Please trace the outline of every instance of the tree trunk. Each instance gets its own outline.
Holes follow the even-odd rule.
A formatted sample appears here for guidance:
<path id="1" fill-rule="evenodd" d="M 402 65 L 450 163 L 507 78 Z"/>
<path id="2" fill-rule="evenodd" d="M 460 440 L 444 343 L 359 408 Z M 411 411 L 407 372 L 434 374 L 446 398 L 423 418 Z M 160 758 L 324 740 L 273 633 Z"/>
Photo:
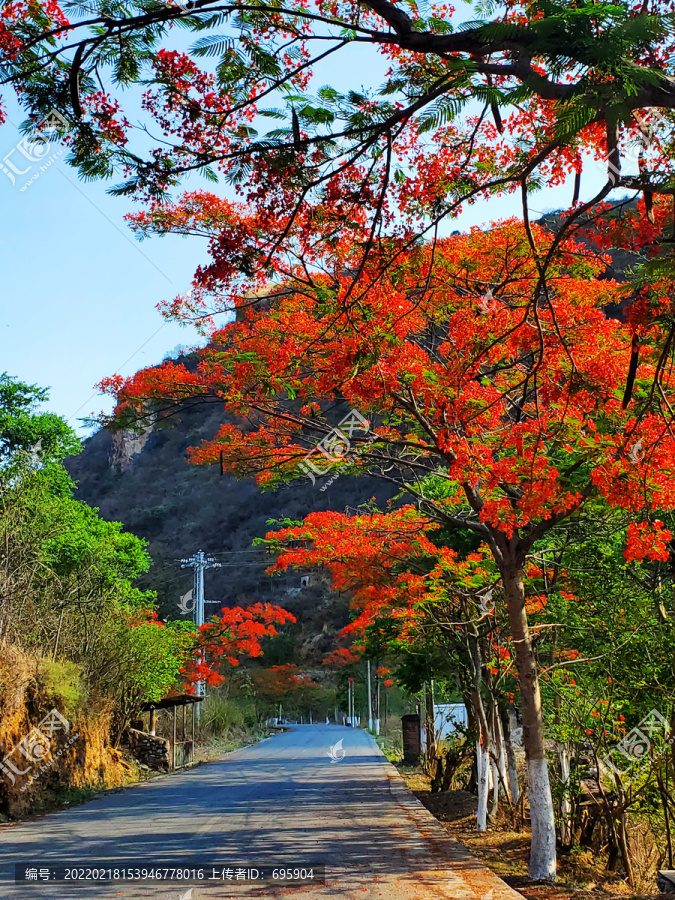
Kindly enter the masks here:
<path id="1" fill-rule="evenodd" d="M 559 761 L 561 786 L 563 791 L 560 807 L 561 819 L 561 842 L 564 848 L 570 848 L 572 845 L 572 810 L 570 776 L 570 769 L 569 752 L 567 744 L 560 742 L 558 745 L 558 757 Z"/>
<path id="2" fill-rule="evenodd" d="M 375 691 L 375 733 L 378 737 L 380 733 L 380 711 L 381 699 L 380 686 L 381 680 L 376 670 L 375 681 L 376 686 Z"/>
<path id="3" fill-rule="evenodd" d="M 514 643 L 522 708 L 523 742 L 527 763 L 528 791 L 532 836 L 528 873 L 531 879 L 554 881 L 556 877 L 556 838 L 554 813 L 545 748 L 544 728 L 538 679 L 525 608 L 525 598 L 523 568 L 514 562 L 511 566 L 505 565 L 502 575 L 512 638 Z"/>
<path id="4" fill-rule="evenodd" d="M 495 820 L 497 816 L 499 807 L 499 771 L 496 763 L 493 760 L 491 764 L 492 782 L 492 803 L 490 811 L 490 816 L 491 822 Z"/>
<path id="5" fill-rule="evenodd" d="M 426 687 L 425 697 L 426 727 L 426 753 L 430 766 L 436 757 L 437 751 L 436 739 L 435 718 L 434 683 L 432 679 Z"/>
<path id="6" fill-rule="evenodd" d="M 470 689 L 464 697 L 465 706 L 467 711 L 468 729 L 469 734 L 479 736 L 480 734 L 479 725 L 476 719 L 476 714 L 474 709 L 473 692 L 473 688 Z M 477 760 L 475 754 L 472 754 L 472 762 L 469 780 L 466 784 L 464 789 L 471 793 L 477 793 Z"/>
<path id="7" fill-rule="evenodd" d="M 472 679 L 471 702 L 476 723 L 477 740 L 476 747 L 476 770 L 478 798 L 477 822 L 476 827 L 478 831 L 485 831 L 487 827 L 487 814 L 490 772 L 490 737 L 488 723 L 481 693 L 482 673 L 482 662 L 477 632 L 475 631 L 468 636 L 467 647 L 472 668 Z"/>
<path id="8" fill-rule="evenodd" d="M 658 786 L 662 804 L 666 839 L 666 857 L 669 869 L 673 869 L 673 847 L 671 831 L 671 820 L 669 804 L 669 798 L 667 788 L 668 772 L 667 759 L 664 773 L 658 765 L 656 768 L 656 773 Z"/>
<path id="9" fill-rule="evenodd" d="M 518 780 L 516 759 L 511 736 L 511 722 L 508 710 L 500 705 L 499 711 L 502 727 L 503 740 L 507 758 L 508 772 L 508 780 L 512 803 L 517 804 L 520 797 L 520 788 Z"/>
<path id="10" fill-rule="evenodd" d="M 512 796 L 507 771 L 507 764 L 504 735 L 497 700 L 493 698 L 492 703 L 492 716 L 496 759 L 498 768 L 499 780 L 500 784 L 508 803 L 512 805 Z"/>
<path id="11" fill-rule="evenodd" d="M 487 747 L 482 744 L 479 736 L 476 743 L 477 784 L 478 790 L 478 804 L 476 829 L 482 832 L 486 831 L 487 827 L 488 798 L 489 792 L 489 751 Z"/>
<path id="12" fill-rule="evenodd" d="M 625 809 L 621 809 L 618 832 L 618 840 L 622 861 L 629 885 L 634 889 L 636 883 L 633 869 L 627 832 L 626 814 Z"/>

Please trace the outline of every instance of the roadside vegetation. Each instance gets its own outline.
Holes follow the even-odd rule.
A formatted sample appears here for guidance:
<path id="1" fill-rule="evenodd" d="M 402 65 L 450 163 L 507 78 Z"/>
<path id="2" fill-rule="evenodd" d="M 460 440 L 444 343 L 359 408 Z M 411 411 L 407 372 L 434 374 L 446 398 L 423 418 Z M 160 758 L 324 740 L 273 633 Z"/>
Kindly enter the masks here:
<path id="1" fill-rule="evenodd" d="M 170 692 L 193 691 L 202 645 L 215 653 L 229 653 L 229 667 L 259 650 L 259 638 L 277 633 L 271 623 L 285 616 L 272 607 L 246 609 L 216 617 L 206 636 L 196 634 L 191 621 L 158 619 L 154 593 L 134 586 L 151 565 L 145 542 L 115 523 L 102 520 L 95 509 L 73 498 L 74 485 L 62 464 L 65 457 L 81 450 L 77 437 L 60 417 L 40 411 L 47 398 L 46 391 L 4 375 L 0 376 L 0 753 L 4 763 L 0 780 L 0 815 L 12 818 L 46 808 L 96 789 L 117 786 L 138 778 L 138 767 L 124 746 L 125 730 L 137 719 L 143 703 L 159 700 Z M 211 699 L 200 736 L 205 741 L 216 738 L 240 743 L 257 730 L 260 720 L 244 706 Z M 57 741 L 43 743 L 37 725 L 55 709 L 59 713 Z"/>

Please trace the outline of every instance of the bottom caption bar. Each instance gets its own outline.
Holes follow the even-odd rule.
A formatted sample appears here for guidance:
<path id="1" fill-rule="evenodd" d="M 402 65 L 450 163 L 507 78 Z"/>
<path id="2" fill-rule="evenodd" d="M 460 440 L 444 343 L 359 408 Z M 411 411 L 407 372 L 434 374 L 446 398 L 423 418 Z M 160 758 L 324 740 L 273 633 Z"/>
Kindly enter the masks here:
<path id="1" fill-rule="evenodd" d="M 220 862 L 205 864 L 152 864 L 130 861 L 127 865 L 106 863 L 82 865 L 63 863 L 56 864 L 22 863 L 15 864 L 15 884 L 35 884 L 53 882 L 88 883 L 97 882 L 153 882 L 162 881 L 186 884 L 206 884 L 211 883 L 246 884 L 265 882 L 281 884 L 325 884 L 325 865 L 272 865 L 268 864 L 236 866 Z"/>

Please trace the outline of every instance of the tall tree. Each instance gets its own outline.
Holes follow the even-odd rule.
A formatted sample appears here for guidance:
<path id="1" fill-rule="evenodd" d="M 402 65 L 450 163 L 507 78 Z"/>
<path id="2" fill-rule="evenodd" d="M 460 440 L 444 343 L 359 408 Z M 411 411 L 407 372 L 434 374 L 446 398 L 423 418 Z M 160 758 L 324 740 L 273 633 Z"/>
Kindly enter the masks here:
<path id="1" fill-rule="evenodd" d="M 484 831 L 487 826 L 488 802 L 488 768 L 495 770 L 495 810 L 500 786 L 508 795 L 510 790 L 502 744 L 494 675 L 511 667 L 511 650 L 503 645 L 497 623 L 495 593 L 499 580 L 486 544 L 463 553 L 444 545 L 443 529 L 428 520 L 410 505 L 383 515 L 367 509 L 352 516 L 330 512 L 309 514 L 303 523 L 267 534 L 269 547 L 280 554 L 271 571 L 282 571 L 291 566 L 303 567 L 326 566 L 332 573 L 334 590 L 351 590 L 356 617 L 342 632 L 366 638 L 366 652 L 384 646 L 404 659 L 398 673 L 412 691 L 423 691 L 430 680 L 456 678 L 476 731 L 476 761 L 479 774 L 477 828 Z M 349 650 L 333 652 L 332 659 L 349 657 Z M 428 752 L 430 765 L 435 768 L 435 754 Z"/>
<path id="2" fill-rule="evenodd" d="M 81 445 L 76 435 L 63 419 L 57 415 L 40 410 L 40 406 L 47 400 L 48 394 L 45 389 L 19 381 L 3 372 L 0 376 L 0 471 L 0 477 L 5 479 L 19 470 L 59 461 L 79 451 Z"/>
<path id="3" fill-rule="evenodd" d="M 555 834 L 546 760 L 541 702 L 526 605 L 527 559 L 547 533 L 593 500 L 625 508 L 633 514 L 628 553 L 660 557 L 670 536 L 652 510 L 674 506 L 675 442 L 671 433 L 672 376 L 663 359 L 673 325 L 668 315 L 658 315 L 658 298 L 634 305 L 628 325 L 607 317 L 604 310 L 625 300 L 632 287 L 605 278 L 606 260 L 595 248 L 559 238 L 544 229 L 512 221 L 491 229 L 398 253 L 396 265 L 381 271 L 376 258 L 364 266 L 364 278 L 373 277 L 371 289 L 348 302 L 329 276 L 314 276 L 315 289 L 278 291 L 263 309 L 216 333 L 196 366 L 168 363 L 127 380 L 111 379 L 107 387 L 117 393 L 121 418 L 172 400 L 225 400 L 230 411 L 248 420 L 242 428 L 224 424 L 216 437 L 191 451 L 193 462 L 216 463 L 272 487 L 287 478 L 331 472 L 368 472 L 402 486 L 428 518 L 454 530 L 471 532 L 488 545 L 501 579 L 516 656 L 522 704 L 533 830 L 530 872 L 538 877 L 554 877 Z M 335 254 L 335 270 L 349 273 L 360 249 L 342 247 Z M 640 343 L 629 403 L 623 387 L 639 331 Z M 546 286 L 543 290 L 538 260 L 552 249 Z"/>
<path id="4" fill-rule="evenodd" d="M 445 171 L 445 190 L 452 180 L 471 194 L 485 135 L 458 134 L 449 122 L 473 101 L 479 101 L 480 123 L 492 119 L 491 135 L 513 128 L 505 117 L 514 111 L 524 127 L 518 149 L 508 157 L 522 171 L 547 159 L 561 163 L 561 148 L 568 148 L 566 164 L 578 165 L 578 140 L 591 145 L 606 140 L 611 163 L 619 163 L 618 137 L 623 127 L 643 128 L 646 108 L 675 109 L 672 64 L 672 7 L 664 2 L 567 3 L 560 0 L 509 1 L 501 5 L 475 3 L 474 21 L 445 5 L 366 0 L 350 3 L 300 0 L 229 4 L 219 0 L 165 3 L 154 0 L 101 0 L 86 4 L 57 0 L 19 0 L 3 6 L 0 22 L 3 84 L 15 86 L 33 118 L 59 112 L 73 128 L 73 162 L 89 175 L 106 176 L 119 167 L 132 176 L 132 185 L 151 192 L 164 190 L 185 172 L 214 166 L 234 177 L 259 166 L 278 185 L 275 172 L 296 170 L 299 193 L 327 185 L 324 176 L 331 172 L 339 184 L 339 169 L 362 167 L 361 183 L 373 185 L 368 159 L 407 136 L 445 125 L 445 135 L 468 151 L 463 171 Z M 312 98 L 307 91 L 313 69 L 329 57 L 339 64 L 350 45 L 366 47 L 392 64 L 381 90 L 369 93 L 361 88 L 362 71 L 355 71 L 351 92 L 325 88 Z M 147 149 L 135 141 L 120 88 L 143 84 L 145 124 L 175 137 Z M 186 54 L 174 50 L 176 27 L 200 37 Z M 260 134 L 252 124 L 257 115 L 279 121 L 282 126 Z M 634 188 L 635 179 L 612 170 L 613 180 Z M 391 159 L 374 168 L 391 176 Z M 504 170 L 504 182 L 520 175 Z M 200 70 L 199 60 L 214 60 Z"/>
<path id="5" fill-rule="evenodd" d="M 452 7 L 430 3 L 393 4 L 386 0 L 296 0 L 229 4 L 218 0 L 165 3 L 154 0 L 96 0 L 87 4 L 56 0 L 16 0 L 0 10 L 0 83 L 15 88 L 27 114 L 28 141 L 3 158 L 4 172 L 10 176 L 31 157 L 31 140 L 67 139 L 72 161 L 84 177 L 127 177 L 112 190 L 161 202 L 185 173 L 200 172 L 212 181 L 222 177 L 250 207 L 244 224 L 238 210 L 220 211 L 208 229 L 226 257 L 207 285 L 202 271 L 186 308 L 201 317 L 241 295 L 240 284 L 254 274 L 258 287 L 299 257 L 306 263 L 305 279 L 311 283 L 313 267 L 341 239 L 359 242 L 364 260 L 376 244 L 381 265 L 388 265 L 399 249 L 395 242 L 385 254 L 381 239 L 394 234 L 404 243 L 434 231 L 469 202 L 505 192 L 522 193 L 525 207 L 528 192 L 574 177 L 573 206 L 561 229 L 579 228 L 582 212 L 620 187 L 642 193 L 649 209 L 656 195 L 673 195 L 673 112 L 675 102 L 672 5 L 662 0 L 587 3 L 562 0 L 507 0 L 505 4 L 477 3 L 464 19 Z M 317 86 L 326 65 L 339 65 L 346 87 Z M 363 66 L 352 64 L 356 52 L 360 61 L 372 61 L 377 85 L 362 87 Z M 594 195 L 587 204 L 578 204 L 582 169 Z M 196 39 L 188 51 L 174 49 L 184 33 Z M 363 290 L 359 263 L 349 273 Z M 143 90 L 140 114 L 136 87 Z M 205 203 L 197 194 L 191 206 Z"/>
<path id="6" fill-rule="evenodd" d="M 180 670 L 195 641 L 188 623 L 168 623 L 147 622 L 145 612 L 154 605 L 153 592 L 139 590 L 132 582 L 151 567 L 144 541 L 124 531 L 119 523 L 103 521 L 96 510 L 73 498 L 74 485 L 62 464 L 63 457 L 78 451 L 81 443 L 63 419 L 39 408 L 48 398 L 46 390 L 5 375 L 0 376 L 0 646 L 11 661 L 15 647 L 34 661 L 36 670 L 53 665 L 75 674 L 73 693 L 84 708 L 90 697 L 106 698 L 112 717 L 112 738 L 117 739 L 145 698 L 159 699 L 180 677 Z"/>

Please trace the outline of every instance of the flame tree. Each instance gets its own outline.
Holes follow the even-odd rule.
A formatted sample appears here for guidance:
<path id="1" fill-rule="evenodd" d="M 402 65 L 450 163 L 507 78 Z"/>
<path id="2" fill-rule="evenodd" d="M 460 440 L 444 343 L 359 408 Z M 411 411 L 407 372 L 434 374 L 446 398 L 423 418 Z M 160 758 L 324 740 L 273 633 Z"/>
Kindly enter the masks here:
<path id="1" fill-rule="evenodd" d="M 672 375 L 667 361 L 672 331 L 666 276 L 632 302 L 626 324 L 607 316 L 605 309 L 631 298 L 634 286 L 605 277 L 607 260 L 596 248 L 558 237 L 537 226 L 508 221 L 491 229 L 399 251 L 396 264 L 381 270 L 375 257 L 364 265 L 364 277 L 374 276 L 370 290 L 348 300 L 351 270 L 361 250 L 344 248 L 332 275 L 312 275 L 313 288 L 286 287 L 240 321 L 214 333 L 196 368 L 168 362 L 125 381 L 113 377 L 106 386 L 117 394 L 122 418 L 173 400 L 224 400 L 228 409 L 245 420 L 245 427 L 224 424 L 215 438 L 192 450 L 194 463 L 220 463 L 238 475 L 253 475 L 269 487 L 307 472 L 315 479 L 316 459 L 338 471 L 370 473 L 401 486 L 428 519 L 477 536 L 489 549 L 501 581 L 515 654 L 521 696 L 532 822 L 531 873 L 554 875 L 555 833 L 545 750 L 540 694 L 526 607 L 527 557 L 551 530 L 594 503 L 621 507 L 633 515 L 627 552 L 639 558 L 663 556 L 669 535 L 654 512 L 674 505 L 672 484 L 675 444 L 671 431 Z M 658 201 L 654 208 L 662 227 L 669 210 Z M 541 275 L 541 256 L 548 257 L 546 278 Z M 312 449 L 321 437 L 323 454 Z"/>

